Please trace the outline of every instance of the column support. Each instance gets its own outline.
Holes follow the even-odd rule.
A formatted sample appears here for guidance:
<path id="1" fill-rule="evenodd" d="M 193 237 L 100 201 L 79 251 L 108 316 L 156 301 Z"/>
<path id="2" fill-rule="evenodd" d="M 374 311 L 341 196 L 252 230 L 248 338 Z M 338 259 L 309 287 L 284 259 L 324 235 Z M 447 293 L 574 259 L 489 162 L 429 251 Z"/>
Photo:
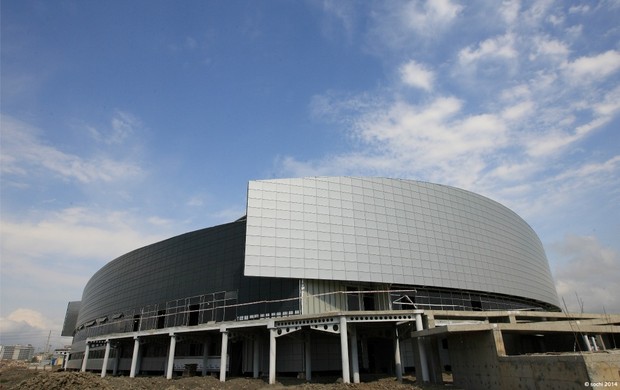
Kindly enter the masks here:
<path id="1" fill-rule="evenodd" d="M 340 316 L 340 333 L 341 353 L 342 375 L 343 383 L 350 383 L 349 360 L 348 345 L 347 324 L 347 320 L 345 316 Z"/>
<path id="2" fill-rule="evenodd" d="M 226 377 L 227 360 L 228 350 L 228 332 L 224 327 L 221 331 L 222 335 L 221 347 L 220 362 L 220 381 L 225 383 Z"/>
<path id="3" fill-rule="evenodd" d="M 109 340 L 106 340 L 106 344 L 103 362 L 101 372 L 101 378 L 105 377 L 107 373 L 107 368 L 110 352 L 111 344 Z"/>
<path id="4" fill-rule="evenodd" d="M 351 348 L 351 363 L 352 371 L 353 383 L 360 383 L 359 359 L 358 355 L 357 336 L 356 326 L 353 324 L 350 330 Z"/>
<path id="5" fill-rule="evenodd" d="M 417 337 L 417 342 L 420 359 L 421 364 L 422 380 L 424 382 L 429 382 L 429 377 L 428 364 L 427 362 L 425 346 L 421 337 Z M 420 331 L 424 329 L 424 326 L 422 322 L 422 316 L 420 313 L 416 313 L 415 316 L 416 330 Z M 416 366 L 416 377 L 419 373 Z"/>
<path id="6" fill-rule="evenodd" d="M 139 349 L 140 345 L 138 337 L 134 337 L 134 345 L 131 364 L 130 375 L 131 378 L 135 377 L 136 374 L 138 370 L 138 365 Z"/>
<path id="7" fill-rule="evenodd" d="M 207 370 L 208 362 L 208 356 L 210 352 L 209 349 L 210 340 L 208 336 L 204 341 L 203 346 L 203 359 L 202 372 L 202 376 L 206 376 L 208 372 Z"/>
<path id="8" fill-rule="evenodd" d="M 271 328 L 270 331 L 270 339 L 269 362 L 269 384 L 275 384 L 276 378 L 276 329 Z"/>
<path id="9" fill-rule="evenodd" d="M 305 345 L 304 349 L 305 355 L 305 377 L 306 381 L 311 381 L 312 377 L 312 370 L 311 351 L 312 353 L 311 344 L 311 335 L 309 331 L 307 331 L 305 335 Z"/>
<path id="10" fill-rule="evenodd" d="M 395 332 L 395 349 L 394 347 L 395 355 L 395 371 L 398 382 L 402 382 L 402 364 L 400 346 L 398 329 L 396 327 Z"/>
<path id="11" fill-rule="evenodd" d="M 90 348 L 90 345 L 87 341 L 84 353 L 84 355 L 81 368 L 81 372 L 85 372 L 86 370 L 89 352 Z"/>
<path id="12" fill-rule="evenodd" d="M 170 340 L 169 353 L 167 365 L 166 378 L 168 379 L 172 379 L 174 368 L 174 360 L 176 344 L 176 335 L 174 334 L 170 334 Z"/>
<path id="13" fill-rule="evenodd" d="M 120 362 L 121 352 L 122 354 L 122 348 L 120 343 L 117 343 L 116 346 L 115 351 L 116 349 L 116 355 L 114 361 L 113 367 L 113 371 L 112 375 L 115 376 L 119 375 L 118 374 L 118 370 Z"/>
<path id="14" fill-rule="evenodd" d="M 588 337 L 589 336 L 585 334 L 583 335 L 582 336 L 583 340 L 585 345 L 588 352 L 591 352 L 592 350 L 592 348 L 589 341 Z"/>
<path id="15" fill-rule="evenodd" d="M 259 335 L 258 333 L 254 335 L 253 344 L 253 378 L 258 378 L 260 373 L 259 371 L 260 361 L 260 340 Z"/>

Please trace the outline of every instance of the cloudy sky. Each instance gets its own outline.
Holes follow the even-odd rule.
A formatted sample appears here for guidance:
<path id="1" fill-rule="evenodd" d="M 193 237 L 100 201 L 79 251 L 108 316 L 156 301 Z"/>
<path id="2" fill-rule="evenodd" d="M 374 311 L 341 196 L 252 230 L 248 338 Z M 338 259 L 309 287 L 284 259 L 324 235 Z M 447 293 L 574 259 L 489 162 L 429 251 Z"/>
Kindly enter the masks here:
<path id="1" fill-rule="evenodd" d="M 137 1 L 6 1 L 1 2 L 1 343 L 29 342 L 42 349 L 50 329 L 54 346 L 70 341 L 58 337 L 68 301 L 79 300 L 86 281 L 105 263 L 130 250 L 181 233 L 234 220 L 244 214 L 247 180 L 314 175 L 355 175 L 409 178 L 452 185 L 486 195 L 515 210 L 538 232 L 547 252 L 559 293 L 571 310 L 620 312 L 620 73 L 620 1 L 366 1 Z"/>

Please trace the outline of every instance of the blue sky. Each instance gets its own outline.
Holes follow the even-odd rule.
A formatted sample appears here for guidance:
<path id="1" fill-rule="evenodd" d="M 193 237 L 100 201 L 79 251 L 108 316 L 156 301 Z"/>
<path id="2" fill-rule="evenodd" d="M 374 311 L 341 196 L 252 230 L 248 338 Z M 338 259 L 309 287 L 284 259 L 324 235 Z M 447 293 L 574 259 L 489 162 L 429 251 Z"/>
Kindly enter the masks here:
<path id="1" fill-rule="evenodd" d="M 459 2 L 450 0 L 369 2 L 336 1 L 2 1 L 1 5 L 1 316 L 2 343 L 29 342 L 42 348 L 50 329 L 54 346 L 70 341 L 58 336 L 68 300 L 79 300 L 86 281 L 105 263 L 130 250 L 181 233 L 234 220 L 244 214 L 247 180 L 322 175 L 384 176 L 423 180 L 461 187 L 495 199 L 517 212 L 538 232 L 547 252 L 559 293 L 570 309 L 594 312 L 620 312 L 620 132 L 620 3 L 616 1 L 549 1 Z"/>

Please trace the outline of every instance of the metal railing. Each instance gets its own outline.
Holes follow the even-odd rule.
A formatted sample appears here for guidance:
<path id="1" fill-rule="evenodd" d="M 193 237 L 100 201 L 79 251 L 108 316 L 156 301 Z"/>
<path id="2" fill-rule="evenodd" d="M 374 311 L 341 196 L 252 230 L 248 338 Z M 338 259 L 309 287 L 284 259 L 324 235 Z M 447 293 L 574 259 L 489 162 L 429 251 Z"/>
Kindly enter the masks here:
<path id="1" fill-rule="evenodd" d="M 135 309 L 131 309 L 92 321 L 88 326 L 83 325 L 75 332 L 75 341 L 107 334 L 133 332 L 182 326 L 190 326 L 228 321 L 242 321 L 283 317 L 301 314 L 302 300 L 316 298 L 323 299 L 340 296 L 340 301 L 344 303 L 343 311 L 369 310 L 362 305 L 356 306 L 350 304 L 352 298 L 356 297 L 361 300 L 369 295 L 378 296 L 383 293 L 389 295 L 389 307 L 384 307 L 383 310 L 412 310 L 416 309 L 461 311 L 482 310 L 533 310 L 540 309 L 533 306 L 519 307 L 517 302 L 507 300 L 503 302 L 496 297 L 486 297 L 481 294 L 457 293 L 453 295 L 448 292 L 441 294 L 435 291 L 407 289 L 409 290 L 363 290 L 330 292 L 318 294 L 309 294 L 305 292 L 300 297 L 237 303 L 238 293 L 234 291 L 223 291 L 172 300 L 162 304 L 154 304 Z"/>

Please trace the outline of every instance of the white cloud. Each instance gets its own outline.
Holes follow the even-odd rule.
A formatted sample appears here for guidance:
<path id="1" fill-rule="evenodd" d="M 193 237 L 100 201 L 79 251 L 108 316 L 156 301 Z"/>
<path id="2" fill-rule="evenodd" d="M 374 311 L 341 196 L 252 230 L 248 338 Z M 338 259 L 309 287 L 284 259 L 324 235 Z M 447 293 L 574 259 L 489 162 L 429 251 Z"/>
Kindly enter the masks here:
<path id="1" fill-rule="evenodd" d="M 613 50 L 601 55 L 583 56 L 569 63 L 568 58 L 573 53 L 571 37 L 563 37 L 559 30 L 549 29 L 547 21 L 552 9 L 557 21 L 564 17 L 550 0 L 524 6 L 519 2 L 503 2 L 499 14 L 506 25 L 494 24 L 491 30 L 471 35 L 478 43 L 451 47 L 454 67 L 450 69 L 446 66 L 431 69 L 425 56 L 410 56 L 417 59 L 397 63 L 396 69 L 400 77 L 396 86 L 348 96 L 331 92 L 314 97 L 311 105 L 314 116 L 343 126 L 355 141 L 350 151 L 306 162 L 286 157 L 280 159 L 287 171 L 296 174 L 380 174 L 422 178 L 456 185 L 481 187 L 493 193 L 505 190 L 491 179 L 500 179 L 520 193 L 524 191 L 523 180 L 535 178 L 540 185 L 547 185 L 544 181 L 578 169 L 584 164 L 581 160 L 559 162 L 569 153 L 576 153 L 582 141 L 610 123 L 618 114 L 620 106 L 618 87 L 609 91 L 594 91 L 585 86 L 567 82 L 566 74 L 611 74 L 617 52 Z M 373 14 L 373 20 L 384 19 L 382 37 L 390 48 L 399 47 L 409 53 L 416 53 L 416 47 L 397 42 L 400 36 L 410 36 L 413 27 L 405 28 L 393 18 L 398 11 L 402 19 L 418 20 L 420 26 L 434 17 L 444 21 L 444 27 L 455 21 L 461 11 L 471 13 L 476 11 L 458 7 L 449 12 L 430 11 L 430 3 L 418 2 Z M 402 84 L 436 93 L 438 78 L 444 86 L 456 82 L 469 91 L 452 96 L 436 95 L 434 99 L 415 103 L 400 94 Z M 479 64 L 484 67 L 484 72 L 469 72 Z M 507 74 L 505 64 L 511 67 Z M 396 42 L 392 47 L 389 38 Z"/>
<path id="2" fill-rule="evenodd" d="M 14 311 L 8 315 L 7 320 L 11 321 L 15 323 L 24 323 L 31 327 L 41 329 L 47 329 L 51 326 L 51 321 L 43 316 L 41 313 L 30 309 L 21 308 Z"/>
<path id="3" fill-rule="evenodd" d="M 549 15 L 547 19 L 549 23 L 550 23 L 554 26 L 558 26 L 564 23 L 565 19 L 563 16 L 552 14 L 553 15 Z"/>
<path id="4" fill-rule="evenodd" d="M 402 82 L 409 86 L 420 88 L 427 91 L 432 91 L 435 77 L 434 72 L 427 67 L 413 60 L 411 60 L 399 68 Z"/>
<path id="5" fill-rule="evenodd" d="M 567 28 L 566 29 L 566 35 L 573 38 L 574 39 L 582 35 L 583 33 L 583 25 L 574 25 Z"/>
<path id="6" fill-rule="evenodd" d="M 141 223 L 132 215 L 126 212 L 87 209 L 83 207 L 71 207 L 39 217 L 37 220 L 17 219 L 5 214 L 0 224 L 2 234 L 3 266 L 16 265 L 25 257 L 32 259 L 43 260 L 52 256 L 56 257 L 61 255 L 68 259 L 95 259 L 107 261 L 116 256 L 138 247 L 159 240 L 161 235 L 148 235 L 146 227 L 142 228 Z"/>
<path id="7" fill-rule="evenodd" d="M 584 312 L 601 312 L 616 313 L 620 312 L 620 287 L 617 278 L 620 273 L 620 253 L 613 249 L 602 245 L 595 237 L 568 235 L 560 242 L 554 244 L 551 249 L 564 257 L 569 258 L 567 262 L 555 270 L 557 291 L 560 297 L 564 299 L 569 310 L 579 312 L 581 304 L 577 298 L 583 302 Z"/>
<path id="8" fill-rule="evenodd" d="M 387 50 L 398 56 L 402 55 L 403 51 L 416 47 L 425 47 L 432 42 L 440 41 L 456 22 L 464 7 L 449 0 L 435 0 L 431 1 L 407 1 L 371 2 L 368 20 L 363 22 L 369 27 L 365 35 L 365 48 L 379 57 L 383 57 Z"/>
<path id="9" fill-rule="evenodd" d="M 77 300 L 89 278 L 102 266 L 120 255 L 170 236 L 172 232 L 166 226 L 152 225 L 153 219 L 143 218 L 129 212 L 119 212 L 73 207 L 50 213 L 30 211 L 29 215 L 13 216 L 3 213 L 3 217 L 0 221 L 0 244 L 2 263 L 2 300 L 3 310 L 26 306 L 29 300 L 49 301 L 50 305 L 57 303 L 56 300 Z M 35 326 L 38 316 L 22 317 L 22 319 L 32 318 L 31 324 Z M 40 297 L 41 291 L 49 292 L 49 297 Z M 54 318 L 62 317 L 65 312 L 56 312 Z"/>
<path id="10" fill-rule="evenodd" d="M 569 8 L 569 12 L 570 14 L 581 13 L 587 13 L 590 9 L 589 5 L 574 5 L 576 6 L 572 6 Z"/>
<path id="11" fill-rule="evenodd" d="M 38 311 L 27 308 L 19 308 L 14 310 L 5 318 L 0 318 L 0 342 L 4 345 L 9 345 L 20 344 L 24 345 L 31 344 L 35 346 L 35 350 L 42 350 L 46 349 L 45 343 L 49 340 L 53 349 L 70 343 L 70 338 L 60 338 L 61 324 L 46 317 Z"/>
<path id="12" fill-rule="evenodd" d="M 523 118 L 529 115 L 535 111 L 535 104 L 531 101 L 524 101 L 514 105 L 506 107 L 501 113 L 501 117 L 508 121 L 515 121 Z"/>
<path id="13" fill-rule="evenodd" d="M 374 110 L 379 106 L 384 105 L 383 96 L 376 94 L 365 93 L 351 96 L 344 93 L 340 93 L 333 91 L 329 91 L 324 94 L 315 95 L 311 98 L 310 105 L 310 111 L 312 116 L 316 118 L 341 123 L 346 122 L 350 122 L 349 116 L 356 116 L 362 113 Z"/>
<path id="14" fill-rule="evenodd" d="M 470 46 L 463 49 L 458 53 L 459 62 L 464 65 L 471 64 L 484 59 L 513 59 L 518 56 L 518 52 L 514 46 L 515 44 L 515 38 L 513 34 L 509 33 L 507 34 L 487 39 L 474 46 Z"/>
<path id="15" fill-rule="evenodd" d="M 532 3 L 531 7 L 525 10 L 521 15 L 522 22 L 526 25 L 531 26 L 540 26 L 545 17 L 548 13 L 549 9 L 553 6 L 554 0 L 539 0 Z"/>
<path id="16" fill-rule="evenodd" d="M 98 130 L 92 126 L 87 126 L 87 128 L 95 140 L 109 145 L 120 144 L 136 132 L 136 130 L 142 127 L 141 121 L 133 115 L 127 112 L 116 110 L 111 120 L 109 128 L 102 130 Z"/>
<path id="17" fill-rule="evenodd" d="M 569 78 L 571 82 L 580 83 L 592 80 L 602 79 L 612 74 L 620 69 L 620 52 L 613 50 L 606 51 L 607 52 L 592 56 L 582 56 L 571 62 L 566 63 L 564 66 L 564 71 L 567 78 Z"/>
<path id="18" fill-rule="evenodd" d="M 350 131 L 361 143 L 359 149 L 349 153 L 327 156 L 323 159 L 304 163 L 292 158 L 283 158 L 280 162 L 285 172 L 293 175 L 312 174 L 349 174 L 353 172 L 359 174 L 407 176 L 424 174 L 426 178 L 468 187 L 474 182 L 488 163 L 489 156 L 506 146 L 509 141 L 505 119 L 500 116 L 486 113 L 470 114 L 463 112 L 463 101 L 452 97 L 439 97 L 425 104 L 411 104 L 402 100 L 397 100 L 389 104 L 375 105 L 354 104 L 365 109 L 360 112 L 346 113 L 352 115 L 351 125 Z M 518 107 L 506 116 L 519 116 L 518 110 L 525 111 L 528 107 Z M 329 96 L 325 96 L 323 104 L 334 109 Z M 340 100 L 333 104 L 350 107 Z M 337 115 L 337 109 L 330 114 Z"/>
<path id="19" fill-rule="evenodd" d="M 330 0 L 323 0 L 322 5 L 323 11 L 332 16 L 342 25 L 346 36 L 349 41 L 351 40 L 354 34 L 355 26 L 355 8 L 354 3 L 342 1 Z M 330 38 L 333 34 L 333 25 L 327 21 L 323 25 L 322 32 Z"/>
<path id="20" fill-rule="evenodd" d="M 197 196 L 193 196 L 187 200 L 186 205 L 192 207 L 200 207 L 204 205 L 205 203 L 204 197 L 199 195 L 195 195 Z"/>
<path id="21" fill-rule="evenodd" d="M 533 61 L 541 57 L 553 58 L 557 61 L 564 61 L 570 53 L 570 49 L 566 43 L 559 40 L 547 37 L 538 36 L 533 39 L 533 51 L 528 58 Z"/>
<path id="22" fill-rule="evenodd" d="M 518 21 L 519 14 L 520 8 L 520 1 L 516 0 L 511 1 L 503 1 L 500 7 L 500 15 L 509 26 L 511 26 Z"/>
<path id="23" fill-rule="evenodd" d="M 73 180 L 83 183 L 89 183 L 98 181 L 105 182 L 134 178 L 143 174 L 142 168 L 132 162 L 122 161 L 103 155 L 86 158 L 73 154 L 64 152 L 46 144 L 39 137 L 39 130 L 21 121 L 6 115 L 1 116 L 3 134 L 2 155 L 2 170 L 4 174 L 27 176 L 42 174 L 47 175 L 52 174 L 68 180 Z M 121 118 L 117 120 L 115 126 L 119 134 L 128 131 L 129 124 Z"/>
<path id="24" fill-rule="evenodd" d="M 463 7 L 448 0 L 435 0 L 424 2 L 421 6 L 420 2 L 409 2 L 404 6 L 402 15 L 408 27 L 421 35 L 431 35 L 452 22 L 458 15 L 462 11 Z"/>
<path id="25" fill-rule="evenodd" d="M 146 219 L 151 224 L 155 226 L 163 227 L 164 226 L 171 226 L 173 225 L 175 221 L 169 219 L 163 218 L 157 216 L 153 216 Z"/>
<path id="26" fill-rule="evenodd" d="M 185 39 L 184 47 L 189 50 L 193 50 L 198 46 L 198 42 L 197 41 L 194 37 L 188 36 Z"/>
<path id="27" fill-rule="evenodd" d="M 564 171 L 560 174 L 553 178 L 554 181 L 563 182 L 570 180 L 575 181 L 575 185 L 584 186 L 582 185 L 591 184 L 588 182 L 600 180 L 599 175 L 607 176 L 620 170 L 620 155 L 617 155 L 603 162 L 587 163 L 574 169 L 569 169 Z"/>
<path id="28" fill-rule="evenodd" d="M 499 117 L 490 114 L 470 115 L 462 115 L 461 111 L 463 103 L 458 99 L 451 97 L 438 98 L 426 105 L 419 106 L 397 101 L 387 112 L 371 113 L 358 122 L 359 133 L 365 141 L 372 144 L 379 143 L 379 149 L 388 150 L 395 155 L 404 157 L 420 166 L 428 167 L 442 164 L 467 156 L 471 158 L 502 146 L 506 142 L 505 133 L 505 125 Z"/>
<path id="29" fill-rule="evenodd" d="M 508 180 L 516 178 L 521 178 L 521 179 L 529 177 L 540 168 L 533 161 L 516 162 L 508 161 L 499 164 L 490 171 L 488 175 L 491 180 L 499 179 L 504 180 Z M 507 191 L 522 193 L 524 189 L 530 189 L 531 187 L 525 184 L 521 184 L 509 188 Z"/>
<path id="30" fill-rule="evenodd" d="M 620 111 L 620 87 L 616 87 L 602 95 L 598 94 L 592 94 L 593 101 L 580 101 L 572 102 L 574 106 L 563 107 L 553 110 L 541 110 L 537 113 L 541 119 L 549 122 L 546 126 L 536 132 L 530 131 L 524 139 L 523 144 L 528 155 L 540 157 L 558 153 L 589 136 L 594 132 L 611 122 Z M 577 122 L 573 113 L 578 110 L 587 113 L 591 116 L 588 121 Z"/>

